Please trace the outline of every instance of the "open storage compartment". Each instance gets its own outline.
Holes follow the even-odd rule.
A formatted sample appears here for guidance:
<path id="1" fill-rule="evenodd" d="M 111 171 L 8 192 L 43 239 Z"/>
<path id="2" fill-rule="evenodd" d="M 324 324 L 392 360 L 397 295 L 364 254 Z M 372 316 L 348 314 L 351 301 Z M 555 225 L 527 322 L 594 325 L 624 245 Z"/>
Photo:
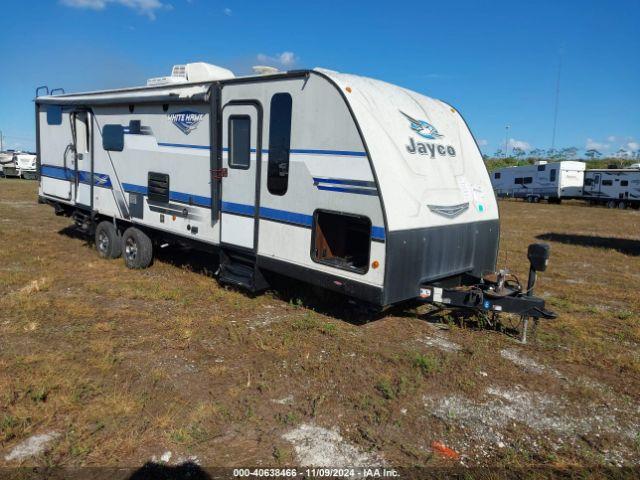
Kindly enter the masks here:
<path id="1" fill-rule="evenodd" d="M 311 255 L 313 260 L 320 263 L 343 269 L 360 273 L 365 273 L 368 269 L 370 253 L 371 229 L 371 221 L 365 217 L 356 215 L 318 210 L 314 214 L 314 218 Z"/>

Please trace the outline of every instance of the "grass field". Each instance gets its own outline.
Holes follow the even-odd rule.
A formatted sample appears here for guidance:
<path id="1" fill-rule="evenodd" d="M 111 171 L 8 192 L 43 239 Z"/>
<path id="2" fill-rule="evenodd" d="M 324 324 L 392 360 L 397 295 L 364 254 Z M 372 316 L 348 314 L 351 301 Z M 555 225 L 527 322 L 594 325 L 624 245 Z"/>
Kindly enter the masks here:
<path id="1" fill-rule="evenodd" d="M 540 278 L 536 291 L 560 317 L 540 324 L 535 340 L 524 346 L 505 333 L 480 328 L 447 314 L 433 315 L 426 308 L 391 311 L 380 318 L 364 321 L 357 310 L 332 297 L 316 296 L 312 289 L 283 283 L 278 289 L 255 297 L 220 286 L 212 276 L 214 258 L 168 250 L 147 271 L 128 271 L 121 260 L 102 261 L 90 244 L 70 228 L 71 220 L 55 216 L 51 207 L 36 204 L 36 182 L 0 179 L 0 465 L 82 465 L 139 466 L 153 459 L 171 464 L 192 461 L 204 466 L 299 465 L 321 462 L 335 466 L 357 463 L 402 466 L 480 465 L 509 466 L 635 465 L 640 457 L 640 212 L 611 210 L 574 204 L 551 205 L 501 202 L 502 226 L 500 261 L 525 279 L 528 265 L 525 255 L 527 244 L 545 238 L 553 249 L 549 269 Z M 29 442 L 37 444 L 30 456 L 19 453 Z"/>

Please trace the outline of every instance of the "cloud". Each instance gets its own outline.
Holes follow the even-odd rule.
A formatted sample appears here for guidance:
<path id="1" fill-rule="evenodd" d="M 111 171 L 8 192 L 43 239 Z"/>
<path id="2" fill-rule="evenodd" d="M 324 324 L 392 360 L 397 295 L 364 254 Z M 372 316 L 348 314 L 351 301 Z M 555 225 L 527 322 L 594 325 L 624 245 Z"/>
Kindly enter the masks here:
<path id="1" fill-rule="evenodd" d="M 589 150 L 592 149 L 601 151 L 602 150 L 607 150 L 610 146 L 609 144 L 601 143 L 594 140 L 588 137 L 585 146 L 585 150 Z M 611 138 L 613 137 L 608 137 Z"/>
<path id="2" fill-rule="evenodd" d="M 640 143 L 633 141 L 626 143 L 626 146 L 629 150 L 634 151 L 639 150 L 640 148 Z"/>
<path id="3" fill-rule="evenodd" d="M 299 60 L 294 53 L 289 51 L 285 51 L 274 56 L 271 56 L 261 53 L 257 55 L 257 60 L 260 62 L 265 64 L 280 65 L 284 67 L 289 67 L 295 64 Z"/>
<path id="4" fill-rule="evenodd" d="M 524 150 L 530 150 L 531 146 L 528 142 L 511 138 L 508 143 L 510 148 L 518 148 Z"/>
<path id="5" fill-rule="evenodd" d="M 88 9 L 96 11 L 100 11 L 106 9 L 108 5 L 113 4 L 120 5 L 133 10 L 142 15 L 147 16 L 151 21 L 156 18 L 156 11 L 163 10 L 171 10 L 172 6 L 167 3 L 163 3 L 159 0 L 59 0 L 62 5 L 73 8 Z"/>
<path id="6" fill-rule="evenodd" d="M 233 13 L 231 9 L 229 8 L 224 8 L 223 11 L 224 15 L 228 16 L 232 16 Z"/>
<path id="7" fill-rule="evenodd" d="M 477 142 L 479 146 L 487 146 L 489 142 L 485 139 L 479 139 Z"/>
<path id="8" fill-rule="evenodd" d="M 617 138 L 616 136 L 610 135 L 612 136 L 608 136 L 607 139 L 608 142 L 615 142 Z"/>

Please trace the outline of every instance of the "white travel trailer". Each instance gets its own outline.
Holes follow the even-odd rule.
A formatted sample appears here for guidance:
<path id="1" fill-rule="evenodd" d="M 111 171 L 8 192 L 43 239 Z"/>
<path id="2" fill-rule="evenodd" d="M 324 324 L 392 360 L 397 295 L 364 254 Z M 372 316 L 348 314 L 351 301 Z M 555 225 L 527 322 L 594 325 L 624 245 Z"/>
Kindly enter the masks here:
<path id="1" fill-rule="evenodd" d="M 636 208 L 640 207 L 640 169 L 595 169 L 586 171 L 585 175 L 583 193 L 583 198 L 593 204 L 600 204 L 608 206 L 610 208 L 616 208 L 624 209 L 628 207 Z"/>
<path id="2" fill-rule="evenodd" d="M 276 272 L 381 306 L 417 299 L 496 311 L 513 311 L 536 318 L 548 316 L 543 301 L 514 288 L 503 290 L 480 280 L 495 269 L 499 237 L 498 211 L 490 180 L 475 140 L 457 110 L 445 103 L 381 81 L 320 69 L 274 73 L 238 78 L 224 68 L 201 69 L 200 82 L 155 79 L 150 86 L 88 93 L 39 96 L 35 99 L 41 200 L 55 207 L 57 213 L 71 215 L 84 230 L 95 232 L 96 246 L 102 256 L 112 258 L 122 255 L 129 268 L 146 268 L 151 262 L 154 249 L 169 242 L 182 243 L 220 253 L 219 280 L 256 291 L 266 287 L 263 271 Z M 474 288 L 479 295 L 461 297 L 448 293 L 448 287 Z"/>
<path id="3" fill-rule="evenodd" d="M 5 165 L 13 165 L 13 157 L 14 153 L 10 151 L 8 152 L 0 152 L 0 174 L 4 175 L 3 170 Z"/>
<path id="4" fill-rule="evenodd" d="M 578 198 L 582 197 L 582 190 L 585 167 L 584 162 L 570 161 L 565 161 L 550 163 L 542 161 L 532 165 L 508 167 L 493 171 L 491 177 L 493 188 L 497 196 L 504 197 L 522 198 L 530 202 L 538 202 L 542 199 L 558 203 L 563 199 Z"/>
<path id="5" fill-rule="evenodd" d="M 18 152 L 14 152 L 10 156 L 0 157 L 0 162 L 2 166 L 2 172 L 5 177 L 21 177 L 27 179 L 33 179 L 37 178 L 37 166 L 36 155 L 28 153 Z"/>

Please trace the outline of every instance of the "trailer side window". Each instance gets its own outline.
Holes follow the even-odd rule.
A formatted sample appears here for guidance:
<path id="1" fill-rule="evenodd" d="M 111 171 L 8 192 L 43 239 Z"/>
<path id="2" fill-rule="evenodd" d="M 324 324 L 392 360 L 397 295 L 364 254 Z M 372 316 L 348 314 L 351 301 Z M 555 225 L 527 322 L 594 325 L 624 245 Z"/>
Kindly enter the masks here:
<path id="1" fill-rule="evenodd" d="M 268 190 L 271 194 L 278 195 L 285 195 L 288 186 L 290 144 L 291 131 L 292 99 L 291 95 L 287 93 L 279 93 L 272 96 L 270 107 L 269 144 L 268 174 L 267 183 Z"/>
<path id="2" fill-rule="evenodd" d="M 123 151 L 124 147 L 124 130 L 122 125 L 108 124 L 103 127 L 102 135 L 103 149 L 109 151 Z"/>
<path id="3" fill-rule="evenodd" d="M 47 108 L 47 125 L 62 125 L 62 106 L 58 105 L 48 105 Z"/>
<path id="4" fill-rule="evenodd" d="M 612 186 L 613 183 L 612 180 L 602 180 L 602 185 L 605 186 Z"/>
<path id="5" fill-rule="evenodd" d="M 620 182 L 620 186 L 628 186 L 628 182 L 627 180 L 623 180 Z"/>
<path id="6" fill-rule="evenodd" d="M 545 169 L 546 165 L 540 165 L 537 167 L 537 171 L 545 171 Z"/>
<path id="7" fill-rule="evenodd" d="M 325 211 L 316 211 L 314 215 L 314 222 L 312 238 L 312 247 L 311 256 L 314 261 L 347 270 L 363 273 L 367 272 L 369 261 L 371 237 L 371 221 L 365 217 Z"/>
<path id="8" fill-rule="evenodd" d="M 501 177 L 501 172 L 495 172 L 494 175 L 494 179 L 500 179 Z"/>
<path id="9" fill-rule="evenodd" d="M 556 169 L 551 169 L 550 172 L 550 181 L 552 182 L 556 180 Z"/>
<path id="10" fill-rule="evenodd" d="M 586 178 L 584 181 L 584 185 L 587 186 L 592 186 L 593 184 L 593 179 L 591 178 Z"/>
<path id="11" fill-rule="evenodd" d="M 523 179 L 522 177 L 518 177 L 514 179 L 514 183 L 517 185 L 522 185 L 523 183 Z"/>
<path id="12" fill-rule="evenodd" d="M 524 177 L 523 182 L 523 184 L 531 184 L 532 182 L 532 177 Z"/>
<path id="13" fill-rule="evenodd" d="M 245 115 L 241 116 L 238 115 L 229 117 L 229 137 L 228 141 L 229 149 L 229 168 L 248 169 L 250 165 L 250 146 L 251 124 L 250 117 Z"/>

